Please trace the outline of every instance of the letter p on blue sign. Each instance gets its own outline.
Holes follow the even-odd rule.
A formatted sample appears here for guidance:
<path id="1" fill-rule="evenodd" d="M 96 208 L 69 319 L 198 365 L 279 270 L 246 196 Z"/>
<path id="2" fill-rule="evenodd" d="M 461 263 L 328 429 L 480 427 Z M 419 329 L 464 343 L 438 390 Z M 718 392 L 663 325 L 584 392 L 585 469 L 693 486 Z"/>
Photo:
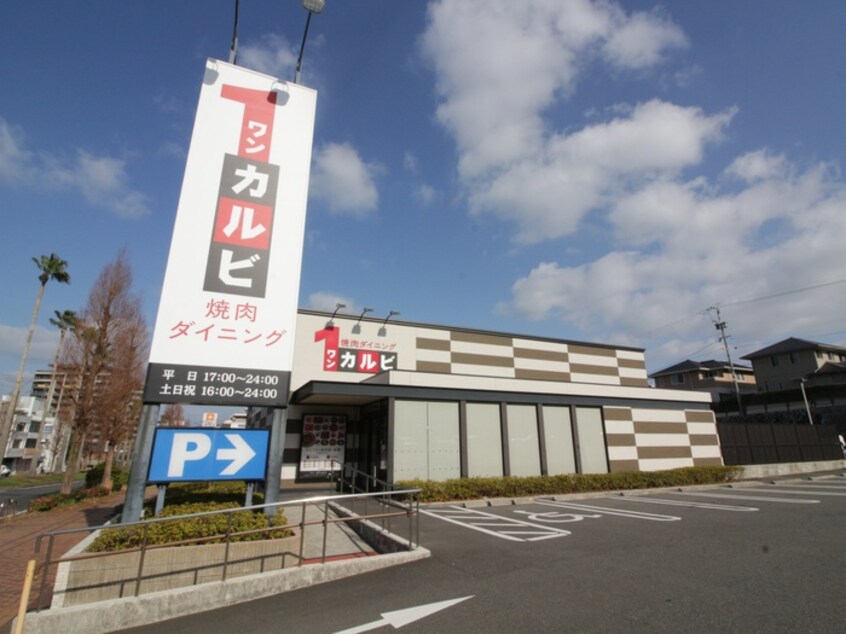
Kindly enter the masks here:
<path id="1" fill-rule="evenodd" d="M 269 439 L 269 430 L 243 430 L 171 429 L 163 428 L 156 431 L 147 481 L 151 483 L 163 483 L 179 481 L 203 481 L 232 480 L 263 481 L 265 477 Z"/>

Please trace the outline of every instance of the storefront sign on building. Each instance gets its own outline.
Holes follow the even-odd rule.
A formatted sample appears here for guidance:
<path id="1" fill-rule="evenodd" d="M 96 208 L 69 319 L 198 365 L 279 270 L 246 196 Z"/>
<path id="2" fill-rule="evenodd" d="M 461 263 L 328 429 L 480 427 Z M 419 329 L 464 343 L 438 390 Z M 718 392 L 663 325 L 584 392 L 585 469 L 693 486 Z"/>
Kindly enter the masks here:
<path id="1" fill-rule="evenodd" d="M 385 341 L 350 337 L 342 338 L 339 327 L 335 326 L 328 326 L 315 332 L 314 342 L 324 342 L 323 359 L 323 370 L 331 372 L 351 372 L 373 374 L 398 369 L 397 364 L 398 356 L 396 350 L 397 344 Z"/>

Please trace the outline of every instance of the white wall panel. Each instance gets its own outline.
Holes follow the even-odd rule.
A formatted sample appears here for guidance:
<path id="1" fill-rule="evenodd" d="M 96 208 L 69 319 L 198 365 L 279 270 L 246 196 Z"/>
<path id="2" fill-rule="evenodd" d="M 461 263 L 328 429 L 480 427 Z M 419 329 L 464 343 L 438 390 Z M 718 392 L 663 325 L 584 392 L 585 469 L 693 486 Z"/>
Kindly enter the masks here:
<path id="1" fill-rule="evenodd" d="M 575 473 L 576 469 L 572 431 L 572 426 L 569 407 L 553 406 L 543 406 L 543 412 L 548 475 Z"/>
<path id="2" fill-rule="evenodd" d="M 541 474 L 540 461 L 540 451 L 537 421 L 537 411 L 535 405 L 506 405 L 509 439 L 508 443 L 511 475 L 518 476 L 535 476 Z"/>
<path id="3" fill-rule="evenodd" d="M 469 477 L 478 476 L 503 476 L 502 446 L 499 405 L 484 403 L 467 403 L 467 437 L 468 473 Z"/>

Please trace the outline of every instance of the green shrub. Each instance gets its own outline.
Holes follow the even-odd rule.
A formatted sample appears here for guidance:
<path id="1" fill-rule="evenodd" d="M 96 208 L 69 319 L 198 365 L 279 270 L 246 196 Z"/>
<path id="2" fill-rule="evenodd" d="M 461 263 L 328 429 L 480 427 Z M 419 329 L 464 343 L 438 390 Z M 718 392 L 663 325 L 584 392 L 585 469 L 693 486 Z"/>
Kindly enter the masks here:
<path id="1" fill-rule="evenodd" d="M 94 466 L 85 473 L 85 488 L 91 488 L 101 486 L 105 464 L 101 463 Z M 127 484 L 129 475 L 130 474 L 118 465 L 113 463 L 112 468 L 112 491 L 119 491 Z"/>
<path id="2" fill-rule="evenodd" d="M 242 481 L 220 481 L 207 483 L 203 482 L 179 483 L 168 485 L 165 501 L 168 506 L 173 505 L 195 503 L 210 503 L 233 502 L 239 506 L 244 503 L 246 492 L 246 484 Z M 256 491 L 253 495 L 253 504 L 258 505 L 264 503 L 264 495 Z"/>
<path id="3" fill-rule="evenodd" d="M 103 487 L 93 487 L 91 488 L 78 489 L 70 494 L 64 494 L 58 493 L 45 496 L 36 499 L 30 502 L 26 509 L 30 512 L 45 512 L 55 508 L 77 504 L 95 498 L 103 497 L 111 492 Z"/>
<path id="4" fill-rule="evenodd" d="M 78 503 L 80 501 L 74 495 L 62 494 L 54 494 L 33 499 L 28 505 L 27 510 L 30 512 L 44 512 L 62 506 Z"/>
<path id="5" fill-rule="evenodd" d="M 192 518 L 160 522 L 149 521 L 146 526 L 147 532 L 146 541 L 148 545 L 164 544 L 205 537 L 211 538 L 200 543 L 223 543 L 230 520 L 232 533 L 287 525 L 287 519 L 280 510 L 273 519 L 268 519 L 263 512 L 241 511 L 229 514 L 221 513 Z M 131 526 L 123 528 L 105 529 L 89 548 L 89 552 L 108 552 L 140 547 L 144 540 L 144 526 Z M 222 503 L 195 503 L 172 505 L 165 508 L 157 519 L 203 512 L 238 508 L 240 504 L 233 502 Z M 277 539 L 290 536 L 294 533 L 289 529 L 280 529 L 232 537 L 232 541 L 253 541 L 265 539 Z"/>
<path id="6" fill-rule="evenodd" d="M 440 502 L 499 497 L 516 497 L 636 489 L 722 483 L 736 481 L 742 472 L 742 467 L 689 467 L 671 470 L 644 472 L 620 472 L 604 474 L 568 474 L 548 476 L 514 477 L 478 477 L 455 479 L 437 482 L 433 481 L 414 480 L 398 482 L 399 487 L 422 489 L 420 500 L 424 502 Z"/>

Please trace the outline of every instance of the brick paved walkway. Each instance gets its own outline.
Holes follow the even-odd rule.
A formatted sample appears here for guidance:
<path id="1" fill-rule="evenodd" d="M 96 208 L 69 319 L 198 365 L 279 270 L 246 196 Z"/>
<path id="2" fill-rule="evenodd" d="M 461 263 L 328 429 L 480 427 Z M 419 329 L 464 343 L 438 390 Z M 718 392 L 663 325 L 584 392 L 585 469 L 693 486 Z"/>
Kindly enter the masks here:
<path id="1" fill-rule="evenodd" d="M 123 503 L 125 494 L 121 492 L 77 505 L 38 513 L 26 513 L 0 521 L 0 633 L 10 631 L 10 622 L 17 614 L 27 563 L 32 558 L 42 563 L 46 550 L 46 543 L 42 543 L 42 553 L 35 554 L 35 537 L 42 532 L 62 529 L 102 525 L 115 515 Z M 76 533 L 56 539 L 54 546 L 54 558 L 68 551 L 86 537 L 87 533 Z M 33 592 L 33 601 L 39 589 L 40 576 L 37 576 Z"/>

